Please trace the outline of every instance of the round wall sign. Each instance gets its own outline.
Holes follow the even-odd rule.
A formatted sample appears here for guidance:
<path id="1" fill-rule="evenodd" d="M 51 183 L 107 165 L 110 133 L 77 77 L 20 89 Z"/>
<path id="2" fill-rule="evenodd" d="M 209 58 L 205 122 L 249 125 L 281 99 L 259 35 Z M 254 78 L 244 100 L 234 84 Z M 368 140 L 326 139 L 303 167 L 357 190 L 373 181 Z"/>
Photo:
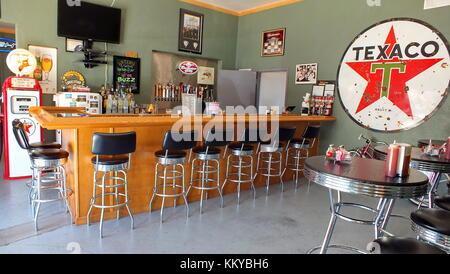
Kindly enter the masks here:
<path id="1" fill-rule="evenodd" d="M 361 34 L 351 43 L 343 57 L 338 73 L 338 84 L 340 100 L 345 110 L 350 117 L 361 126 L 374 131 L 387 132 L 396 132 L 413 128 L 428 120 L 446 100 L 450 84 L 450 48 L 448 42 L 441 33 L 426 23 L 418 20 L 406 18 L 397 18 L 381 22 L 372 26 Z"/>
<path id="2" fill-rule="evenodd" d="M 27 50 L 23 49 L 17 49 L 10 52 L 7 57 L 6 62 L 9 69 L 15 74 L 21 76 L 28 76 L 33 74 L 37 64 L 35 56 Z"/>
<path id="3" fill-rule="evenodd" d="M 185 61 L 181 63 L 180 63 L 178 67 L 180 71 L 184 74 L 189 75 L 193 75 L 197 73 L 199 68 L 198 69 L 198 65 L 196 63 L 189 61 Z"/>

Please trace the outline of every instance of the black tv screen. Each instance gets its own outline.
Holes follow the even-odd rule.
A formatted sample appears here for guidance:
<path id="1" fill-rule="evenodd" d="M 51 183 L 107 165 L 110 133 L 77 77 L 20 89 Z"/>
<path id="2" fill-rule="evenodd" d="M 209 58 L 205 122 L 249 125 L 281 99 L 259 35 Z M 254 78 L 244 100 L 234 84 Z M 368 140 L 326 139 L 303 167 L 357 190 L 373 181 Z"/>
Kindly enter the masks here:
<path id="1" fill-rule="evenodd" d="M 113 8 L 89 3 L 82 1 L 80 6 L 74 5 L 70 7 L 67 0 L 58 0 L 58 36 L 81 40 L 90 40 L 99 42 L 116 43 L 116 44 L 120 43 L 121 17 L 121 9 Z"/>

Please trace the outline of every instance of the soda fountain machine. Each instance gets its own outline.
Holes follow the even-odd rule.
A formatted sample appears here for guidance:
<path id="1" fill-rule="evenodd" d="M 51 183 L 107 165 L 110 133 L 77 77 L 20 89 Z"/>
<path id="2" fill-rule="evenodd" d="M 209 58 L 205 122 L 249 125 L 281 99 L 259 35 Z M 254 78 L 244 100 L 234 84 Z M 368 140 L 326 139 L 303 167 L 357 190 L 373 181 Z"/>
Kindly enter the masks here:
<path id="1" fill-rule="evenodd" d="M 42 90 L 37 80 L 28 76 L 33 74 L 36 66 L 36 60 L 33 54 L 26 50 L 22 49 L 18 49 L 11 52 L 7 58 L 7 63 L 8 67 L 16 76 L 10 77 L 4 81 L 2 91 L 2 116 L 4 152 L 4 178 L 8 180 L 29 178 L 32 174 L 30 167 L 30 160 L 27 151 L 22 149 L 17 142 L 13 132 L 12 123 L 15 119 L 19 119 L 24 125 L 29 138 L 30 143 L 43 142 L 43 130 L 36 120 L 29 115 L 29 107 L 41 106 L 42 100 Z"/>

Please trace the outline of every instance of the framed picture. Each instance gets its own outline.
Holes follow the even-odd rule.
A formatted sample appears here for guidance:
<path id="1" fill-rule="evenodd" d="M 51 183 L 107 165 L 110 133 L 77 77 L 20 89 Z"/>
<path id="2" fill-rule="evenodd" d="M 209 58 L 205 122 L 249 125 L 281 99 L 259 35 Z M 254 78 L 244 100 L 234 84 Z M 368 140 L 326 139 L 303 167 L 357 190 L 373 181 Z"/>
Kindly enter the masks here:
<path id="1" fill-rule="evenodd" d="M 33 77 L 40 82 L 41 87 L 44 94 L 57 94 L 57 48 L 37 46 L 33 45 L 29 45 L 28 50 L 36 57 L 37 65 Z"/>
<path id="2" fill-rule="evenodd" d="M 82 47 L 83 46 L 83 42 L 82 40 L 78 40 L 67 38 L 66 39 L 66 52 L 75 52 L 77 47 L 80 46 Z"/>
<path id="3" fill-rule="evenodd" d="M 180 9 L 180 14 L 179 37 L 179 51 L 189 52 L 198 54 L 202 54 L 203 42 L 203 33 L 204 15 L 202 14 L 183 9 Z"/>
<path id="4" fill-rule="evenodd" d="M 263 57 L 274 56 L 281 56 L 285 54 L 285 46 L 286 30 L 286 28 L 279 29 L 267 31 L 263 32 L 262 37 L 262 55 Z"/>
<path id="5" fill-rule="evenodd" d="M 317 83 L 318 75 L 318 65 L 319 64 L 316 63 L 312 64 L 305 64 L 297 65 L 296 68 L 296 84 L 315 84 Z"/>
<path id="6" fill-rule="evenodd" d="M 113 56 L 113 87 L 118 88 L 122 87 L 127 89 L 130 88 L 132 93 L 136 94 L 140 94 L 140 59 L 136 58 L 121 56 Z"/>
<path id="7" fill-rule="evenodd" d="M 197 82 L 198 84 L 209 85 L 214 85 L 215 81 L 215 69 L 211 67 L 207 67 L 199 66 L 199 69 L 197 74 L 198 76 Z"/>

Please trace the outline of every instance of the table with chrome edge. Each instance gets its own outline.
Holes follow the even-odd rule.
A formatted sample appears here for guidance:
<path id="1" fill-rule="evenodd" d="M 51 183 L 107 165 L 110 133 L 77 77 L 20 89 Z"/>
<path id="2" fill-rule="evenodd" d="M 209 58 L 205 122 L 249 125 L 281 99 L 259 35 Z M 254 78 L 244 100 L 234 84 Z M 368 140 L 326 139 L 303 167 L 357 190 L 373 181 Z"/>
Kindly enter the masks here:
<path id="1" fill-rule="evenodd" d="M 423 205 L 430 208 L 434 208 L 434 197 L 437 190 L 441 181 L 442 175 L 450 172 L 450 160 L 445 159 L 443 155 L 439 157 L 435 157 L 429 156 L 422 152 L 421 148 L 413 147 L 412 152 L 412 156 L 411 163 L 410 167 L 424 172 L 430 173 L 429 179 L 430 183 L 430 188 L 427 194 L 426 197 L 421 197 L 418 199 L 411 199 L 412 202 L 416 204 L 420 207 Z M 376 146 L 374 153 L 374 158 L 381 160 L 386 160 L 387 156 L 388 148 L 387 146 Z M 428 198 L 427 200 L 424 198 Z"/>
<path id="2" fill-rule="evenodd" d="M 423 196 L 427 193 L 428 185 L 428 177 L 421 172 L 412 169 L 409 178 L 390 178 L 385 176 L 385 162 L 371 159 L 353 158 L 351 163 L 336 163 L 325 158 L 325 156 L 311 157 L 305 161 L 305 177 L 312 182 L 325 187 L 329 189 L 329 195 L 331 206 L 331 218 L 322 246 L 311 249 L 308 253 L 308 255 L 320 250 L 320 254 L 326 254 L 328 250 L 332 248 L 341 249 L 358 253 L 365 254 L 368 252 L 353 247 L 342 245 L 329 245 L 336 225 L 337 219 L 341 219 L 348 222 L 364 225 L 369 225 L 374 227 L 375 239 L 380 238 L 384 232 L 388 224 L 396 199 L 406 199 Z M 373 209 L 367 206 L 353 203 L 347 203 L 342 201 L 342 193 L 362 195 L 378 199 L 380 199 L 377 209 Z M 350 217 L 341 213 L 342 209 L 346 207 L 351 207 L 366 210 L 375 214 L 374 220 L 363 220 Z M 335 203 L 334 192 L 337 192 L 337 200 Z"/>

